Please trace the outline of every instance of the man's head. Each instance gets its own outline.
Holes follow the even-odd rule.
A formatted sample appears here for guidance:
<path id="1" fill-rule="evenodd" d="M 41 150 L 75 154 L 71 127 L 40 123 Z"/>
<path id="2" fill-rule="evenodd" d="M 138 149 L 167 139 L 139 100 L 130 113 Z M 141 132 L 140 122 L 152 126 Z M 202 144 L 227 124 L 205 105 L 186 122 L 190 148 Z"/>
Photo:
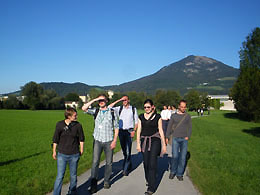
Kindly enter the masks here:
<path id="1" fill-rule="evenodd" d="M 163 110 L 166 110 L 167 108 L 167 106 L 165 104 L 163 107 Z"/>
<path id="2" fill-rule="evenodd" d="M 77 112 L 75 108 L 70 107 L 66 108 L 66 109 L 64 113 L 65 119 L 69 119 L 71 121 L 76 121 L 77 119 Z"/>
<path id="3" fill-rule="evenodd" d="M 123 98 L 123 103 L 122 101 L 123 106 L 128 106 L 130 103 L 129 97 L 126 95 L 125 95 L 121 98 Z"/>
<path id="4" fill-rule="evenodd" d="M 186 106 L 187 104 L 185 100 L 180 100 L 178 108 L 180 112 L 185 113 L 186 109 Z"/>
<path id="5" fill-rule="evenodd" d="M 106 105 L 108 101 L 108 97 L 104 94 L 101 94 L 97 97 L 99 98 L 98 103 L 100 108 L 102 108 L 106 107 Z"/>

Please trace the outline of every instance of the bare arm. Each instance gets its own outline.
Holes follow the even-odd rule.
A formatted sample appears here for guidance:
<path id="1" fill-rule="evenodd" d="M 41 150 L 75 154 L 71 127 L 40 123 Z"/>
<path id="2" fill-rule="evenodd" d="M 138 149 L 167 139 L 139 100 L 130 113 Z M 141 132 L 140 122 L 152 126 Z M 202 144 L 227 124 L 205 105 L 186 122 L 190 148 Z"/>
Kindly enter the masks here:
<path id="1" fill-rule="evenodd" d="M 158 121 L 158 125 L 159 133 L 161 138 L 162 146 L 162 152 L 163 154 L 166 153 L 166 147 L 165 138 L 162 126 L 162 120 L 161 117 Z"/>
<path id="2" fill-rule="evenodd" d="M 113 107 L 118 103 L 121 101 L 123 101 L 123 99 L 121 98 L 112 103 L 107 106 L 111 108 Z"/>
<path id="3" fill-rule="evenodd" d="M 83 155 L 84 149 L 84 142 L 80 142 L 80 155 Z"/>
<path id="4" fill-rule="evenodd" d="M 118 127 L 117 129 L 116 127 L 114 134 L 114 138 L 110 146 L 111 149 L 114 149 L 116 146 L 117 139 L 119 131 Z"/>
<path id="5" fill-rule="evenodd" d="M 110 104 L 108 107 L 112 108 L 113 107 L 118 103 L 121 101 L 123 101 L 127 98 L 124 96 L 123 97 Z"/>
<path id="6" fill-rule="evenodd" d="M 137 134 L 137 149 L 140 153 L 141 152 L 140 137 L 142 126 L 141 128 L 141 123 L 140 119 L 138 119 L 138 123 Z"/>
<path id="7" fill-rule="evenodd" d="M 96 101 L 97 101 L 103 98 L 99 97 L 97 98 L 96 98 L 88 102 L 82 106 L 82 109 L 85 113 L 87 111 L 90 105 Z"/>
<path id="8" fill-rule="evenodd" d="M 55 143 L 53 143 L 53 152 L 52 156 L 55 161 L 56 159 L 56 152 L 57 144 Z"/>

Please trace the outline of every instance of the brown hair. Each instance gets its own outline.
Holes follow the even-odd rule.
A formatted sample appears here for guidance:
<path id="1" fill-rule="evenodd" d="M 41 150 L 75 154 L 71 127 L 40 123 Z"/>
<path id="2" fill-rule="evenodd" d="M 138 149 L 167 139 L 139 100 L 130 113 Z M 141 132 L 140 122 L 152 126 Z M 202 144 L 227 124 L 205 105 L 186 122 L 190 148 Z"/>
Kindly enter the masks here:
<path id="1" fill-rule="evenodd" d="M 105 99 L 108 103 L 109 99 L 106 94 L 99 94 L 98 97 L 102 96 L 106 98 Z"/>
<path id="2" fill-rule="evenodd" d="M 65 119 L 68 119 L 69 116 L 71 116 L 76 112 L 77 114 L 77 110 L 76 109 L 72 107 L 68 107 L 68 109 L 67 107 L 64 113 Z"/>

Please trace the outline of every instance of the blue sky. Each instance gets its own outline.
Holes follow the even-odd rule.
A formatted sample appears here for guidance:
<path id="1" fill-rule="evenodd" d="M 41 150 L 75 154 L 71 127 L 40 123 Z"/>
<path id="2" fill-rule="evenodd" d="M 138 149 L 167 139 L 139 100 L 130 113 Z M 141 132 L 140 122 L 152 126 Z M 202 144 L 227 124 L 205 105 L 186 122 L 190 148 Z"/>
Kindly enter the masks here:
<path id="1" fill-rule="evenodd" d="M 29 0 L 0 0 L 0 65 L 1 69 L 0 86 L 0 94 L 15 91 L 30 81 L 41 82 L 65 82 L 69 83 L 80 82 L 90 85 L 98 85 L 102 86 L 119 84 L 137 79 L 154 73 L 164 66 L 177 61 L 189 55 L 197 55 L 210 57 L 234 67 L 239 68 L 239 51 L 248 34 L 256 27 L 260 26 L 260 0 L 220 0 L 216 1 L 200 0 L 194 1 L 180 0 Z"/>

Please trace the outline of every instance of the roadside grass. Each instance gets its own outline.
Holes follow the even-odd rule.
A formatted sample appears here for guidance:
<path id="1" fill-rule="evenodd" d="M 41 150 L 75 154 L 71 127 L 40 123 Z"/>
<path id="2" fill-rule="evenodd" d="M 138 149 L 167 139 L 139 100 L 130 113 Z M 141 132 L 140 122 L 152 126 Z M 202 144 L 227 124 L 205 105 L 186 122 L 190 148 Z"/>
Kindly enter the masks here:
<path id="1" fill-rule="evenodd" d="M 193 124 L 193 130 L 192 137 L 189 143 L 189 150 L 191 153 L 191 158 L 188 164 L 190 171 L 190 175 L 194 184 L 198 187 L 199 191 L 203 194 L 229 194 L 260 194 L 260 123 L 247 122 L 236 119 L 236 113 L 233 113 L 221 111 L 214 111 L 210 116 L 204 117 L 194 118 L 192 122 Z"/>
<path id="2" fill-rule="evenodd" d="M 0 146 L 0 194 L 3 195 L 17 194 L 15 195 L 34 194 L 45 194 L 48 192 L 52 191 L 57 172 L 56 161 L 52 159 L 52 150 L 51 145 L 52 141 L 52 137 L 54 133 L 56 122 L 64 119 L 64 111 L 40 111 L 18 110 L 0 110 L 0 133 L 1 137 Z M 85 114 L 80 110 L 78 113 L 78 120 L 83 126 L 85 137 L 84 153 L 79 162 L 78 171 L 79 175 L 91 167 L 92 155 L 92 149 L 93 141 L 92 134 L 94 125 L 92 116 Z M 64 183 L 69 181 L 68 167 L 64 179 Z M 118 142 L 115 151 L 119 151 L 120 147 Z M 101 158 L 104 159 L 104 154 Z"/>

